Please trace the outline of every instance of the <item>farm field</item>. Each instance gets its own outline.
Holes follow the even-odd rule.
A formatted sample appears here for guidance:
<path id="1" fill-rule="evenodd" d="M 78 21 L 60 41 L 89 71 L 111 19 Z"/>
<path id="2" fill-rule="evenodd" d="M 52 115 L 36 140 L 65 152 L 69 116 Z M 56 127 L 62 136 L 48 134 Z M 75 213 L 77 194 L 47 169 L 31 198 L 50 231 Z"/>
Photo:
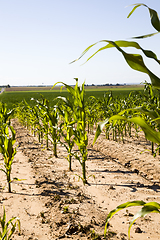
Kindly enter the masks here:
<path id="1" fill-rule="evenodd" d="M 73 63 L 81 59 L 91 48 L 100 43 L 106 44 L 88 57 L 87 62 L 99 52 L 113 47 L 122 54 L 129 67 L 137 71 L 147 74 L 150 79 L 151 83 L 145 81 L 143 85 L 119 86 L 119 84 L 106 86 L 86 86 L 84 82 L 80 87 L 77 77 L 74 87 L 61 82 L 65 87 L 63 92 L 56 82 L 51 91 L 49 87 L 11 87 L 7 85 L 5 91 L 0 96 L 0 191 L 0 236 L 1 240 L 15 239 L 20 240 L 57 240 L 61 239 L 86 240 L 141 240 L 150 239 L 155 240 L 160 239 L 160 225 L 159 221 L 160 203 L 160 78 L 146 66 L 145 58 L 150 58 L 159 64 L 160 60 L 154 52 L 142 48 L 140 44 L 135 41 L 121 40 L 114 41 L 110 40 L 100 40 L 86 48 L 78 58 L 70 63 Z M 160 32 L 160 20 L 156 11 L 150 8 L 145 4 L 140 3 L 135 5 L 129 14 L 128 19 L 138 7 L 142 6 L 149 9 L 152 26 L 156 29 L 155 33 L 134 37 L 134 39 L 144 39 Z M 126 46 L 142 51 L 144 55 L 125 52 Z"/>
<path id="2" fill-rule="evenodd" d="M 99 121 L 112 116 L 127 108 L 135 108 L 144 102 L 143 108 L 140 109 L 144 118 L 144 113 L 148 114 L 148 108 L 155 108 L 159 102 L 159 95 L 152 96 L 151 86 L 147 85 L 141 92 L 134 92 L 125 97 L 113 97 L 109 92 L 101 98 L 92 98 L 87 100 L 84 96 L 84 88 L 74 88 L 70 93 L 71 102 L 62 96 L 54 109 L 50 103 L 52 99 L 34 100 L 34 106 L 25 102 L 18 104 L 13 113 L 1 103 L 1 118 L 2 125 L 0 138 L 2 142 L 0 160 L 3 165 L 4 150 L 9 139 L 15 141 L 17 152 L 13 161 L 11 177 L 7 185 L 5 172 L 0 171 L 1 183 L 0 187 L 1 191 L 0 201 L 5 207 L 8 220 L 17 215 L 21 222 L 21 233 L 15 232 L 13 239 L 54 240 L 71 238 L 75 240 L 116 239 L 127 239 L 127 229 L 130 221 L 139 208 L 134 206 L 120 212 L 111 219 L 106 239 L 104 235 L 105 221 L 109 212 L 121 204 L 129 201 L 142 200 L 146 202 L 159 202 L 160 182 L 160 156 L 158 152 L 154 158 L 152 154 L 159 145 L 153 145 L 145 138 L 144 134 L 136 124 L 131 124 L 126 121 L 110 124 L 106 123 L 105 129 L 101 134 L 93 146 L 93 142 L 96 135 L 96 127 Z M 159 239 L 159 215 L 151 213 L 144 218 L 137 219 L 131 230 L 132 239 Z M 20 90 L 12 94 L 34 93 Z M 13 92 L 5 92 L 2 96 L 11 94 Z M 12 160 L 7 158 L 6 165 Z M 124 115 L 130 117 L 130 111 Z M 10 135 L 5 129 L 10 128 Z M 7 154 L 14 153 L 14 148 Z M 150 130 L 156 137 L 156 132 Z M 145 98 L 148 102 L 146 109 Z M 60 94 L 57 88 L 58 95 Z M 6 126 L 7 119 L 9 120 Z"/>
<path id="3" fill-rule="evenodd" d="M 35 98 L 36 99 L 41 98 L 41 94 L 42 95 L 50 101 L 52 102 L 54 98 L 60 95 L 65 97 L 69 95 L 66 89 L 64 87 L 61 93 L 60 92 L 60 87 L 55 87 L 52 91 L 50 87 L 12 87 L 10 88 L 6 88 L 5 92 L 1 95 L 0 96 L 0 101 L 7 103 L 8 107 L 11 108 L 16 105 L 20 103 L 20 102 L 25 99 L 29 103 L 31 98 Z M 114 96 L 118 96 L 122 97 L 126 96 L 132 91 L 142 91 L 143 89 L 143 85 L 125 85 L 127 86 L 123 86 L 103 87 L 97 86 L 99 87 L 93 86 L 85 86 L 86 94 L 86 100 L 89 96 L 93 96 L 97 98 L 103 98 L 105 92 L 106 93 L 112 91 L 113 95 Z"/>
<path id="4" fill-rule="evenodd" d="M 68 163 L 66 159 L 66 149 L 59 145 L 58 148 L 58 158 L 54 157 L 52 149 L 45 149 L 29 131 L 18 123 L 16 119 L 11 121 L 16 131 L 17 137 L 17 152 L 13 166 L 13 171 L 12 176 L 23 180 L 19 182 L 12 183 L 13 193 L 7 193 L 4 180 L 4 174 L 0 171 L 1 183 L 1 193 L 0 197 L 1 203 L 5 205 L 7 217 L 18 216 L 21 221 L 21 235 L 16 232 L 13 238 L 17 240 L 22 239 L 26 240 L 31 239 L 45 240 L 54 239 L 54 240 L 63 239 L 85 240 L 90 239 L 104 239 L 103 235 L 106 216 L 113 209 L 118 205 L 127 201 L 135 200 L 152 201 L 160 201 L 160 156 L 153 157 L 149 152 L 143 150 L 150 148 L 142 133 L 139 138 L 126 138 L 125 143 L 106 140 L 103 134 L 92 148 L 92 143 L 95 135 L 89 134 L 89 138 L 87 168 L 87 176 L 92 175 L 88 180 L 88 184 L 84 186 L 82 182 L 77 175 L 80 175 L 81 170 L 76 159 L 73 159 L 73 172 L 68 171 Z M 151 239 L 160 239 L 159 222 L 159 214 L 151 214 L 137 221 L 132 228 L 131 233 L 132 239 L 140 240 Z M 133 213 L 138 210 L 136 206 L 120 212 L 114 216 L 110 223 L 109 229 L 110 233 L 107 235 L 107 239 L 127 239 L 127 229 Z"/>

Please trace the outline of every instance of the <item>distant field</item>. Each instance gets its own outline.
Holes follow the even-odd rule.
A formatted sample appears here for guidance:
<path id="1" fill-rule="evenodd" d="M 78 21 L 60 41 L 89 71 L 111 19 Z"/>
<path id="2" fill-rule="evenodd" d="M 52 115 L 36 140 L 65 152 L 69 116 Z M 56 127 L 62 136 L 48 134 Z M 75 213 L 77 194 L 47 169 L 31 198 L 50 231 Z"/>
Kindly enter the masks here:
<path id="1" fill-rule="evenodd" d="M 86 91 L 106 91 L 110 90 L 114 91 L 125 90 L 141 90 L 143 89 L 143 85 L 125 85 L 121 86 L 85 86 Z M 14 87 L 6 88 L 6 91 L 9 92 L 25 91 L 26 92 L 34 91 L 38 92 L 49 91 L 59 91 L 61 87 L 59 86 L 54 87 L 54 89 L 53 90 L 51 86 L 46 86 L 48 87 Z M 63 91 L 65 91 L 65 87 L 63 87 Z"/>
<path id="2" fill-rule="evenodd" d="M 12 88 L 7 88 L 5 92 L 4 93 L 0 95 L 0 101 L 7 103 L 8 107 L 11 108 L 13 107 L 11 106 L 15 106 L 23 100 L 25 99 L 29 103 L 31 98 L 40 99 L 42 95 L 49 100 L 52 105 L 52 100 L 58 96 L 60 95 L 65 97 L 68 96 L 68 92 L 64 87 L 62 91 L 60 91 L 60 87 L 57 87 L 51 90 L 51 87 L 10 87 Z M 127 86 L 119 86 L 105 87 L 97 86 L 99 87 L 93 86 L 87 86 L 85 87 L 86 91 L 86 98 L 90 97 L 88 96 L 93 96 L 97 98 L 102 98 L 106 92 L 108 92 L 112 91 L 114 97 L 115 96 L 125 97 L 132 91 L 142 91 L 144 86 L 140 85 L 134 85 L 130 86 L 126 85 Z"/>

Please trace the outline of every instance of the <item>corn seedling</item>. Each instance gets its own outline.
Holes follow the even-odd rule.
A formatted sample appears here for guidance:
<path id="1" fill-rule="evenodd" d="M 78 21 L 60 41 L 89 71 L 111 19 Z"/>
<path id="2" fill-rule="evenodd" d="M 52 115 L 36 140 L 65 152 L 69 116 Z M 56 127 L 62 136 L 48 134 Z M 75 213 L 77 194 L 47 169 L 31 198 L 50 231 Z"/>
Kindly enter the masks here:
<path id="1" fill-rule="evenodd" d="M 0 240 L 10 240 L 16 229 L 16 228 L 18 224 L 19 232 L 20 234 L 20 222 L 19 218 L 15 217 L 11 218 L 7 223 L 6 219 L 6 215 L 5 208 L 4 206 L 3 213 L 3 217 L 1 218 L 0 216 L 0 222 L 1 226 L 0 233 Z"/>
<path id="2" fill-rule="evenodd" d="M 13 160 L 16 153 L 16 148 L 13 147 L 15 143 L 16 139 L 15 138 L 15 131 L 12 126 L 9 126 L 5 124 L 3 124 L 2 127 L 1 131 L 2 131 L 0 135 L 0 152 L 2 153 L 4 160 L 4 169 L 0 169 L 2 171 L 6 174 L 8 185 L 8 192 L 11 192 L 11 181 L 12 183 L 11 176 L 11 172 Z"/>
<path id="3" fill-rule="evenodd" d="M 62 135 L 65 142 L 61 144 L 66 147 L 66 149 L 68 153 L 67 159 L 69 163 L 69 171 L 73 170 L 72 169 L 72 167 L 71 163 L 72 157 L 74 154 L 74 152 L 72 150 L 75 143 L 75 139 L 74 141 L 75 135 L 75 129 L 74 127 L 75 123 L 76 122 L 72 121 L 71 115 L 67 109 L 65 109 L 64 116 L 64 122 L 61 123 L 61 135 Z"/>
<path id="4" fill-rule="evenodd" d="M 14 110 L 13 109 L 9 111 L 8 112 L 7 105 L 5 103 L 1 103 L 0 101 L 0 125 L 4 123 L 8 123 L 10 126 L 10 121 L 12 114 L 13 116 Z"/>
<path id="5" fill-rule="evenodd" d="M 43 102 L 41 103 L 40 101 L 36 100 L 36 103 L 37 101 L 39 108 L 38 106 L 39 111 L 43 110 L 43 120 L 41 120 L 41 123 L 43 123 L 44 130 L 46 134 L 47 140 L 47 141 L 50 140 L 53 145 L 53 150 L 55 158 L 56 157 L 58 157 L 57 152 L 57 144 L 61 143 L 60 142 L 60 129 L 58 125 L 59 121 L 59 117 L 58 106 L 56 105 L 55 104 L 53 108 L 51 108 L 48 100 L 43 98 Z M 50 138 L 47 137 L 50 136 Z M 45 121 L 45 125 L 44 123 Z M 42 115 L 42 112 L 41 113 Z"/>
<path id="6" fill-rule="evenodd" d="M 80 163 L 82 168 L 82 177 L 84 185 L 86 182 L 87 184 L 86 173 L 86 168 L 87 152 L 88 138 L 86 128 L 86 117 L 85 104 L 84 93 L 85 95 L 84 82 L 80 88 L 78 85 L 78 79 L 76 79 L 76 84 L 74 88 L 62 82 L 60 82 L 56 83 L 53 87 L 57 84 L 60 83 L 64 85 L 67 89 L 67 90 L 70 94 L 73 102 L 73 110 L 72 108 L 73 116 L 73 121 L 77 122 L 76 123 L 76 127 L 74 132 L 75 136 L 74 140 L 76 145 L 77 145 L 80 153 L 80 157 L 77 153 L 76 157 Z"/>

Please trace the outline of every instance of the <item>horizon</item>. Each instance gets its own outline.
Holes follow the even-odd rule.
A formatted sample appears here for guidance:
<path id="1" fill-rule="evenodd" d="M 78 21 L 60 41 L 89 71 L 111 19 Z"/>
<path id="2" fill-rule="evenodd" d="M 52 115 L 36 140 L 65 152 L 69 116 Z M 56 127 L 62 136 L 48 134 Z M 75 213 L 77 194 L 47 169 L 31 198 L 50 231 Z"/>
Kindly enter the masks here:
<path id="1" fill-rule="evenodd" d="M 119 83 L 121 84 L 117 83 L 113 84 L 111 83 L 108 83 L 104 84 L 85 84 L 85 87 L 90 86 L 94 87 L 95 86 L 105 86 L 103 87 L 108 86 L 121 86 L 136 85 L 143 85 L 143 83 Z M 7 88 L 14 87 L 39 87 L 44 88 L 42 87 L 46 88 L 44 87 L 50 87 L 54 86 L 52 84 L 50 85 L 12 85 L 8 84 L 6 85 L 2 85 L 0 86 L 1 88 L 5 88 L 9 87 Z M 60 87 L 65 85 L 58 85 L 57 83 L 56 87 Z M 70 84 L 72 85 L 68 85 L 71 86 L 75 86 L 75 84 Z"/>

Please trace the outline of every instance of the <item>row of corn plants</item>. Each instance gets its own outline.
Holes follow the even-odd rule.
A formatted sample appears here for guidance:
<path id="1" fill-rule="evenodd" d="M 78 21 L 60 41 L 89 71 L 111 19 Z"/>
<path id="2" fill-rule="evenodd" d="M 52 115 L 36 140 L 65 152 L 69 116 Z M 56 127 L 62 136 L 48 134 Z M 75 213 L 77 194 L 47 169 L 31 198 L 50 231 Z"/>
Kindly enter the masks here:
<path id="1" fill-rule="evenodd" d="M 88 141 L 88 137 L 86 127 L 86 113 L 84 96 L 85 94 L 84 83 L 81 89 L 78 85 L 78 79 L 76 79 L 76 83 L 74 88 L 64 83 L 62 83 L 67 89 L 70 94 L 70 98 L 59 97 L 55 100 L 56 104 L 52 107 L 50 107 L 48 99 L 43 99 L 43 96 L 41 100 L 31 99 L 35 102 L 35 106 L 30 106 L 28 103 L 24 102 L 19 105 L 17 109 L 17 116 L 24 125 L 25 126 L 36 134 L 38 134 L 39 141 L 42 142 L 42 136 L 44 136 L 46 140 L 46 144 L 48 148 L 48 140 L 52 143 L 53 148 L 54 156 L 57 157 L 57 145 L 62 144 L 66 147 L 68 154 L 67 159 L 69 163 L 69 170 L 72 170 L 71 163 L 71 159 L 73 155 L 78 160 L 81 165 L 82 169 L 82 179 L 84 184 L 87 183 L 86 171 L 87 149 Z M 78 153 L 72 151 L 74 144 L 76 144 L 78 148 Z M 63 143 L 61 138 L 63 138 Z"/>
<path id="2" fill-rule="evenodd" d="M 111 117 L 123 111 L 126 118 L 130 116 L 133 108 L 134 107 L 135 116 L 137 116 L 137 111 L 140 112 L 140 106 L 143 102 L 143 107 L 141 107 L 141 112 L 148 122 L 148 123 L 153 125 L 153 129 L 158 126 L 151 123 L 150 118 L 146 118 L 145 111 L 151 111 L 152 104 L 152 100 L 150 92 L 153 89 L 147 84 L 144 85 L 144 94 L 137 92 L 131 92 L 128 97 L 121 98 L 112 96 L 112 92 L 105 93 L 103 98 L 97 99 L 93 96 L 85 100 L 85 91 L 84 84 L 80 87 L 78 84 L 78 80 L 76 80 L 75 88 L 62 83 L 71 95 L 68 98 L 60 96 L 53 100 L 54 105 L 42 96 L 40 99 L 32 99 L 32 105 L 24 101 L 17 106 L 17 116 L 22 124 L 31 131 L 33 135 L 38 137 L 39 143 L 46 144 L 46 148 L 48 148 L 50 143 L 52 144 L 53 152 L 55 157 L 58 157 L 57 150 L 57 146 L 60 144 L 66 148 L 68 155 L 66 157 L 69 163 L 69 170 L 72 171 L 72 157 L 76 158 L 79 162 L 82 168 L 82 179 L 85 184 L 87 182 L 86 173 L 87 148 L 88 142 L 88 133 L 94 133 L 99 121 L 104 121 L 102 126 L 105 126 L 104 134 L 107 139 L 116 140 L 114 141 L 122 140 L 123 142 L 125 136 L 132 136 L 133 134 L 137 136 L 140 129 L 137 123 L 122 121 L 122 119 L 118 119 L 115 121 L 108 121 Z M 154 100 L 155 109 L 159 103 L 159 95 L 155 95 L 157 96 Z M 145 98 L 150 99 L 150 104 L 146 105 L 145 102 Z M 75 145 L 78 147 L 78 152 L 73 150 Z M 135 131 L 132 131 L 133 127 Z M 128 109 L 128 111 L 124 110 Z"/>
<path id="3" fill-rule="evenodd" d="M 11 174 L 12 166 L 15 154 L 16 154 L 16 149 L 14 146 L 16 140 L 15 137 L 15 131 L 13 127 L 11 125 L 11 119 L 13 116 L 14 110 L 8 110 L 6 104 L 0 102 L 0 153 L 1 153 L 3 157 L 3 161 L 2 166 L 0 169 L 6 176 L 6 178 L 8 185 L 8 192 L 11 193 L 11 183 L 16 180 L 20 180 L 17 178 L 11 178 Z M 6 214 L 5 207 L 3 207 L 3 215 L 0 219 L 0 227 L 1 225 L 0 234 L 0 239 L 3 240 L 10 240 L 16 229 L 16 228 L 18 224 L 19 232 L 20 234 L 20 219 L 17 217 L 13 217 L 7 221 L 6 220 Z"/>
<path id="4" fill-rule="evenodd" d="M 11 125 L 10 122 L 12 115 L 13 117 L 14 110 L 9 111 L 7 108 L 6 104 L 2 103 L 0 103 L 0 152 L 2 155 L 4 160 L 3 161 L 2 167 L 0 169 L 6 176 L 7 181 L 8 185 L 8 192 L 11 192 L 11 182 L 12 182 L 17 179 L 11 179 L 11 173 L 13 161 L 14 157 L 16 153 L 16 147 L 14 147 L 15 141 L 16 141 L 15 134 L 16 134 L 14 129 Z"/>

